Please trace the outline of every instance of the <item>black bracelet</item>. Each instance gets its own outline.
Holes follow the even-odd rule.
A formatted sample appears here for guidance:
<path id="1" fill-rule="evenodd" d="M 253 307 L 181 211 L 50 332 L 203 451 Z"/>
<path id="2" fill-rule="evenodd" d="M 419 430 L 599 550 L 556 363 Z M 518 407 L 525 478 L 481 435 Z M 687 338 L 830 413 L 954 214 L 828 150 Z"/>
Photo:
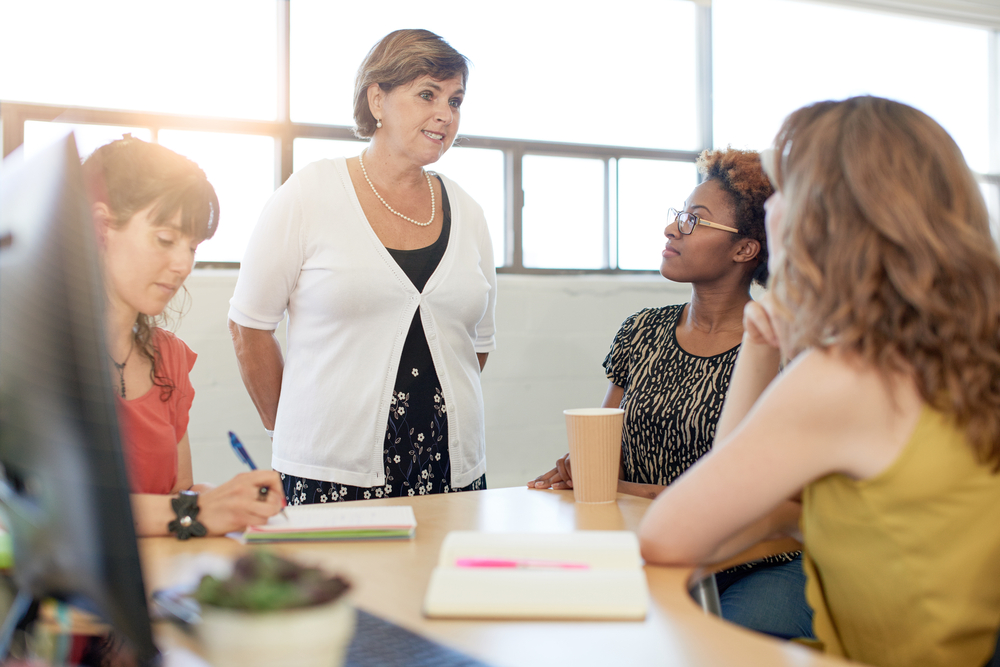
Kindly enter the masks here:
<path id="1" fill-rule="evenodd" d="M 179 496 L 171 499 L 171 505 L 178 518 L 168 523 L 168 530 L 176 535 L 179 540 L 186 540 L 193 536 L 200 537 L 207 535 L 207 531 L 204 525 L 197 521 L 197 516 L 200 510 L 198 503 L 198 493 L 186 490 L 180 492 Z"/>

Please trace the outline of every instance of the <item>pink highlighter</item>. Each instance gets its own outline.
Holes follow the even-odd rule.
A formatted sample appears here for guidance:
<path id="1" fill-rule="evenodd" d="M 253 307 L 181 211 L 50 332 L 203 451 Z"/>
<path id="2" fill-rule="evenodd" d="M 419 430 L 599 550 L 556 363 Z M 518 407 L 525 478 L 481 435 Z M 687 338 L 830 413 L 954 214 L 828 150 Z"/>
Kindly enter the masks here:
<path id="1" fill-rule="evenodd" d="M 540 569 L 561 569 L 584 570 L 589 569 L 589 565 L 585 563 L 532 559 L 508 559 L 486 558 L 460 558 L 455 561 L 455 566 L 461 568 L 501 568 Z"/>

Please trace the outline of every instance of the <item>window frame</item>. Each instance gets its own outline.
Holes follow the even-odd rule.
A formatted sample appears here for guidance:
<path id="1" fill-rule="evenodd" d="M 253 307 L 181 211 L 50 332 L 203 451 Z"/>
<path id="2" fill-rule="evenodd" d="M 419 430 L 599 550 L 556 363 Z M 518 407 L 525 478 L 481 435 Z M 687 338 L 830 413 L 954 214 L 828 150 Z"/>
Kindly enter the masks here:
<path id="1" fill-rule="evenodd" d="M 654 270 L 619 269 L 617 254 L 617 193 L 611 190 L 619 181 L 611 172 L 621 158 L 632 158 L 691 163 L 695 162 L 702 149 L 713 148 L 712 14 L 710 4 L 698 4 L 695 15 L 696 83 L 695 99 L 697 111 L 699 150 L 678 150 L 511 139 L 483 136 L 460 135 L 457 143 L 462 147 L 501 150 L 504 156 L 504 260 L 497 273 L 540 275 L 589 274 L 654 274 Z M 604 165 L 604 208 L 603 267 L 596 269 L 557 269 L 524 267 L 521 247 L 524 195 L 522 185 L 522 161 L 525 155 L 536 155 L 600 159 Z M 4 157 L 23 144 L 25 121 L 38 121 L 127 126 L 148 128 L 155 143 L 160 129 L 167 129 L 269 136 L 275 141 L 275 190 L 292 175 L 294 139 L 303 138 L 359 141 L 349 126 L 292 122 L 290 116 L 290 0 L 275 0 L 277 15 L 277 113 L 274 121 L 234 119 L 4 101 L 0 101 L 0 125 L 2 129 L 2 153 Z M 990 37 L 989 119 L 990 173 L 976 173 L 977 180 L 1000 187 L 1000 29 L 992 29 Z M 238 268 L 239 262 L 197 262 L 196 268 Z"/>

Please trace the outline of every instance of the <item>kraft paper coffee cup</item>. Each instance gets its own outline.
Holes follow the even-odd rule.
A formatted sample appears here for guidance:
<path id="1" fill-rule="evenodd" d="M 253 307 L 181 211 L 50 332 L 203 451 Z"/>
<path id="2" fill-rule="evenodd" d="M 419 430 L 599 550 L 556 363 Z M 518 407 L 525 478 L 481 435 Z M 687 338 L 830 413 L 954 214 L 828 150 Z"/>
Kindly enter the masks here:
<path id="1" fill-rule="evenodd" d="M 574 496 L 576 503 L 610 503 L 616 500 L 624 410 L 615 408 L 582 408 L 564 410 L 567 428 Z"/>

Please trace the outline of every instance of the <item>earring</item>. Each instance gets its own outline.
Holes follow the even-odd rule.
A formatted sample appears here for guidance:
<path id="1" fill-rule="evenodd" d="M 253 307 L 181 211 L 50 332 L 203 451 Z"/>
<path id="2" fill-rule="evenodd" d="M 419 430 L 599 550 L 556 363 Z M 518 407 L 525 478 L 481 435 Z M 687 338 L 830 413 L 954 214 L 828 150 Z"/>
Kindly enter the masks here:
<path id="1" fill-rule="evenodd" d="M 382 128 L 382 123 L 380 119 L 375 119 L 377 120 L 376 124 L 376 128 Z"/>

